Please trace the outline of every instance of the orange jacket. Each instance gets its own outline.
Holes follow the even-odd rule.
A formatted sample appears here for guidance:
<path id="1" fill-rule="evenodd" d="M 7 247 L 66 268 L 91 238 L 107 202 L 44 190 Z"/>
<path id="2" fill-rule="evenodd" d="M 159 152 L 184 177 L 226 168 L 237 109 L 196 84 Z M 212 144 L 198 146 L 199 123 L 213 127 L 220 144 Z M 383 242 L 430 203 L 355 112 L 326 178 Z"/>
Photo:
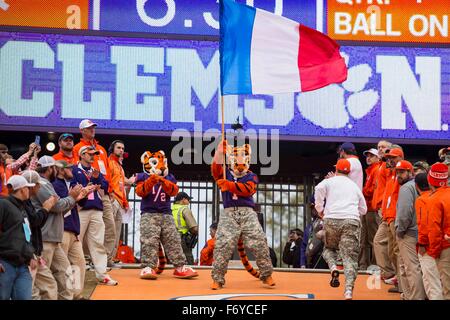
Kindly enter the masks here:
<path id="1" fill-rule="evenodd" d="M 61 151 L 60 151 L 54 155 L 53 156 L 54 160 L 65 160 L 65 161 L 74 165 L 78 164 L 77 163 L 77 158 L 73 152 L 73 157 L 68 157 Z"/>
<path id="2" fill-rule="evenodd" d="M 8 195 L 7 181 L 13 174 L 12 170 L 3 164 L 0 164 L 0 171 L 1 187 L 0 196 L 7 197 Z"/>
<path id="3" fill-rule="evenodd" d="M 74 146 L 73 151 L 74 158 L 76 159 L 77 164 L 79 160 L 79 156 L 78 154 L 81 147 L 86 146 L 92 146 L 101 153 L 94 157 L 94 162 L 92 165 L 92 167 L 100 171 L 108 182 L 109 184 L 110 180 L 109 165 L 108 156 L 106 151 L 95 139 L 93 144 L 86 140 L 82 138 L 79 143 Z"/>
<path id="4" fill-rule="evenodd" d="M 397 180 L 394 170 L 392 170 L 390 176 L 387 177 L 385 192 L 383 198 L 382 207 L 382 211 L 383 219 L 389 224 L 395 220 L 396 216 L 396 205 L 398 200 L 400 185 Z"/>
<path id="5" fill-rule="evenodd" d="M 371 206 L 374 210 L 379 210 L 380 208 L 381 210 L 384 193 L 386 186 L 386 179 L 389 174 L 390 174 L 390 169 L 386 168 L 386 164 L 387 163 L 383 162 L 374 173 L 374 191 L 372 199 Z"/>
<path id="6" fill-rule="evenodd" d="M 450 242 L 445 239 L 443 235 L 450 235 L 450 187 L 446 186 L 445 187 L 441 187 L 431 194 L 428 201 L 429 223 L 428 227 L 429 229 L 428 235 L 429 241 L 429 255 L 437 259 L 441 256 L 441 251 L 450 247 Z"/>
<path id="7" fill-rule="evenodd" d="M 372 212 L 376 210 L 372 207 L 372 200 L 374 196 L 375 186 L 375 179 L 376 173 L 381 165 L 379 162 L 378 162 L 371 165 L 365 170 L 366 174 L 366 180 L 365 184 L 363 188 L 363 194 L 366 200 L 367 205 L 368 209 L 367 212 Z"/>
<path id="8" fill-rule="evenodd" d="M 112 153 L 109 158 L 110 182 L 110 188 L 112 196 L 117 200 L 124 209 L 128 209 L 128 204 L 125 187 L 125 174 L 122 166 L 117 157 Z"/>
<path id="9" fill-rule="evenodd" d="M 200 265 L 211 266 L 213 263 L 213 253 L 215 245 L 215 238 L 212 238 L 208 240 L 206 246 L 201 250 L 200 261 Z"/>
<path id="10" fill-rule="evenodd" d="M 428 249 L 429 244 L 428 233 L 429 218 L 428 211 L 428 201 L 432 191 L 425 191 L 416 199 L 415 204 L 416 215 L 418 230 L 418 244 L 426 247 L 428 255 L 429 254 Z"/>

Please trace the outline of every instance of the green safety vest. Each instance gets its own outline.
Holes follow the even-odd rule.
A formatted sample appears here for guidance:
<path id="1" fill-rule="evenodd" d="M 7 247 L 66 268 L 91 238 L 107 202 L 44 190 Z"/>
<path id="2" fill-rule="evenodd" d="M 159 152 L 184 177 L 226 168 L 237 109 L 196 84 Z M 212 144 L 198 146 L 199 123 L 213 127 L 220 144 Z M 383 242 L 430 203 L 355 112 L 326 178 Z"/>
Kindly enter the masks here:
<path id="1" fill-rule="evenodd" d="M 176 203 L 172 205 L 172 213 L 175 223 L 177 230 L 183 235 L 187 233 L 189 229 L 188 228 L 185 220 L 182 213 L 184 209 L 189 207 L 188 205 L 184 205 Z"/>

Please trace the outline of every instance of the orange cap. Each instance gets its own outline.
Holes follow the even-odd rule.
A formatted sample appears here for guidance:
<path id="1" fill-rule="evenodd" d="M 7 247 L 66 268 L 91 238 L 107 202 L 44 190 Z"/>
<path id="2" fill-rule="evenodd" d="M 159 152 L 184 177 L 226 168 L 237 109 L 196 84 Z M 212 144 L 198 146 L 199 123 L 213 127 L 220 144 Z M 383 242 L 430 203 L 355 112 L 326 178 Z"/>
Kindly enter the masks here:
<path id="1" fill-rule="evenodd" d="M 413 172 L 413 166 L 410 162 L 405 160 L 400 160 L 396 165 L 395 170 L 407 170 Z"/>
<path id="2" fill-rule="evenodd" d="M 385 157 L 399 157 L 404 158 L 404 154 L 402 150 L 398 148 L 393 148 L 392 150 L 391 148 L 389 152 L 385 154 Z"/>
<path id="3" fill-rule="evenodd" d="M 351 166 L 350 162 L 346 159 L 339 159 L 337 162 L 336 166 L 336 170 L 343 172 L 348 173 L 350 172 Z"/>

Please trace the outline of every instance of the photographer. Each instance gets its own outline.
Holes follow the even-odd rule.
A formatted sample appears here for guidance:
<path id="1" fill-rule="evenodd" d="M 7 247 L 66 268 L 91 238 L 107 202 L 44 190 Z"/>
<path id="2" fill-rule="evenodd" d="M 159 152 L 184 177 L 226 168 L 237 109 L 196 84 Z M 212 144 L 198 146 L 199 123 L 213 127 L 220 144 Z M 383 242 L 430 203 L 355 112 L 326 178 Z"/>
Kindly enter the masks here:
<path id="1" fill-rule="evenodd" d="M 172 207 L 172 212 L 177 230 L 180 234 L 182 247 L 187 260 L 187 265 L 194 265 L 194 260 L 192 250 L 197 243 L 198 239 L 198 225 L 189 207 L 190 200 L 193 200 L 189 195 L 184 192 L 179 192 L 175 198 L 175 201 Z"/>

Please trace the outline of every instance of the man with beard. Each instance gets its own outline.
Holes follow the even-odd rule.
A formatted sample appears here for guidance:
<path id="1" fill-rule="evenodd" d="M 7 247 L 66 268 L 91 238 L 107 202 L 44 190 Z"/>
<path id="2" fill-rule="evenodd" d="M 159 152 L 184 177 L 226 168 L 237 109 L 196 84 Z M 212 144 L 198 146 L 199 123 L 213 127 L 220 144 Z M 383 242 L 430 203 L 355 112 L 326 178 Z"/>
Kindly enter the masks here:
<path id="1" fill-rule="evenodd" d="M 396 231 L 396 239 L 399 250 L 398 258 L 400 282 L 403 289 L 403 298 L 406 300 L 423 300 L 426 298 L 420 265 L 416 249 L 416 245 L 418 241 L 418 231 L 415 208 L 415 201 L 418 196 L 413 175 L 413 166 L 409 161 L 401 160 L 396 165 L 395 170 L 397 181 L 400 186 L 398 199 L 396 207 L 395 227 Z"/>
<path id="2" fill-rule="evenodd" d="M 68 279 L 72 279 L 72 272 L 68 258 L 61 247 L 61 243 L 63 239 L 64 225 L 64 214 L 69 211 L 76 205 L 76 201 L 82 190 L 82 186 L 78 185 L 72 188 L 69 192 L 69 196 L 63 198 L 59 198 L 55 205 L 51 209 L 49 215 L 45 224 L 42 228 L 43 250 L 42 257 L 52 272 L 58 286 L 58 299 L 73 300 L 73 293 L 71 289 L 67 287 Z M 53 196 L 58 196 L 51 182 L 55 180 L 56 176 L 55 160 L 49 156 L 44 156 L 39 159 L 37 171 L 41 177 L 40 184 L 41 186 L 36 196 L 32 197 L 32 204 L 37 209 L 42 208 L 44 202 Z M 50 297 L 45 297 L 45 292 L 47 292 L 47 281 L 41 277 L 38 271 L 35 284 L 45 299 Z"/>
<path id="3" fill-rule="evenodd" d="M 73 152 L 74 144 L 74 136 L 70 133 L 65 133 L 61 134 L 58 140 L 59 148 L 60 148 L 58 153 L 52 156 L 56 160 L 62 160 L 66 161 L 66 162 L 74 165 L 77 163 L 76 158 Z"/>

